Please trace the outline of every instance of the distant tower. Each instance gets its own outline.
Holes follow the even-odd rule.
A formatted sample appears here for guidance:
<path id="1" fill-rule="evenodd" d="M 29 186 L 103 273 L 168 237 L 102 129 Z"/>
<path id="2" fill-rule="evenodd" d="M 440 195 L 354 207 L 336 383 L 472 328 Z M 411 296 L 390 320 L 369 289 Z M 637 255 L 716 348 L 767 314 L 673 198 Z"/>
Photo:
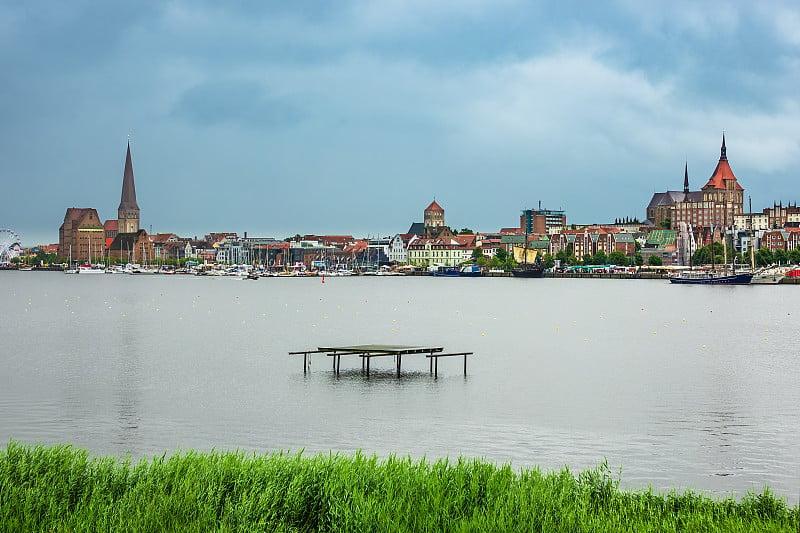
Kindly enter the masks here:
<path id="1" fill-rule="evenodd" d="M 440 227 L 445 225 L 444 216 L 444 209 L 434 200 L 424 211 L 424 225 L 427 227 Z"/>
<path id="2" fill-rule="evenodd" d="M 688 167 L 688 160 L 685 164 L 684 188 L 684 190 L 683 191 L 685 195 L 688 195 L 690 191 L 689 190 L 688 168 Z"/>
<path id="3" fill-rule="evenodd" d="M 121 199 L 118 209 L 118 233 L 135 233 L 139 231 L 140 217 L 140 210 L 136 200 L 136 195 L 130 148 L 130 142 L 128 142 L 126 159 L 124 171 Z"/>

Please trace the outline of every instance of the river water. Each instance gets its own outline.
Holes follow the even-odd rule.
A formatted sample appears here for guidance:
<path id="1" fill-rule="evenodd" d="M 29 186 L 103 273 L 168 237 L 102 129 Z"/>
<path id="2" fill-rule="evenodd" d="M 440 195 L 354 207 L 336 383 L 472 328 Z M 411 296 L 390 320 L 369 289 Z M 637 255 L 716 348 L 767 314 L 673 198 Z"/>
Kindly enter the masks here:
<path id="1" fill-rule="evenodd" d="M 790 502 L 797 502 L 800 485 L 800 367 L 799 362 L 800 288 L 793 286 L 710 287 L 674 286 L 662 280 L 356 277 L 246 280 L 184 276 L 72 275 L 32 272 L 0 272 L 0 332 L 4 341 L 0 361 L 0 446 L 12 438 L 23 443 L 72 443 L 98 454 L 145 456 L 189 449 L 391 453 L 432 458 L 462 455 L 551 470 L 568 466 L 575 472 L 607 460 L 626 488 L 692 489 L 722 496 L 762 490 L 765 484 Z M 392 358 L 373 358 L 371 376 L 363 376 L 359 359 L 343 357 L 340 376 L 334 376 L 329 358 L 316 354 L 309 373 L 304 375 L 302 360 L 286 353 L 320 346 L 367 343 L 437 345 L 448 351 L 474 351 L 464 378 L 462 358 L 441 359 L 435 381 L 423 356 L 404 356 L 402 377 L 396 378 Z"/>

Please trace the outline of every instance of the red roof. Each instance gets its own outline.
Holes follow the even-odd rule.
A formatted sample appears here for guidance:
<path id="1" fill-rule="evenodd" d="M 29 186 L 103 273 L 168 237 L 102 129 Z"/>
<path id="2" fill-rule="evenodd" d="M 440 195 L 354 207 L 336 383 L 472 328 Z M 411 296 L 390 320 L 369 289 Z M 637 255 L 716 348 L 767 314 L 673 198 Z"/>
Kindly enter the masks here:
<path id="1" fill-rule="evenodd" d="M 109 219 L 104 222 L 104 230 L 107 231 L 118 231 L 118 219 Z"/>
<path id="2" fill-rule="evenodd" d="M 444 210 L 435 200 L 424 210 L 427 211 L 444 211 Z"/>
<path id="3" fill-rule="evenodd" d="M 735 184 L 735 188 L 738 190 L 744 190 L 738 182 L 737 179 L 733 173 L 727 160 L 722 160 L 721 158 L 717 165 L 714 172 L 707 183 L 702 189 L 705 190 L 710 188 L 721 189 L 726 189 L 725 180 L 733 180 Z"/>
<path id="4" fill-rule="evenodd" d="M 725 182 L 727 180 L 734 180 L 734 185 L 736 190 L 744 190 L 739 184 L 728 163 L 727 158 L 725 139 L 724 132 L 723 135 L 720 158 L 715 170 L 706 185 L 701 190 L 706 190 L 711 188 L 718 189 L 727 189 Z"/>

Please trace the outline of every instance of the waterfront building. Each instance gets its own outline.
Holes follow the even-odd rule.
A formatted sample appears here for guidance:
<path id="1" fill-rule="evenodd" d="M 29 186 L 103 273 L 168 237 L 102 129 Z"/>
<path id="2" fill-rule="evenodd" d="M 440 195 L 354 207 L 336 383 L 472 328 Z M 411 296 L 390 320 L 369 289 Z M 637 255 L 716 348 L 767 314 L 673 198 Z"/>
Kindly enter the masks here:
<path id="1" fill-rule="evenodd" d="M 125 263 L 140 264 L 148 264 L 156 260 L 152 240 L 145 230 L 140 229 L 136 232 L 118 233 L 108 248 L 107 253 L 109 257 L 118 259 Z"/>
<path id="2" fill-rule="evenodd" d="M 581 228 L 564 230 L 550 237 L 549 252 L 554 255 L 563 250 L 568 254 L 573 254 L 580 259 L 587 255 L 594 255 L 601 251 L 607 254 L 616 251 L 620 252 L 628 256 L 632 256 L 636 250 L 635 234 L 623 232 L 618 228 L 601 226 L 588 226 Z"/>
<path id="3" fill-rule="evenodd" d="M 73 261 L 103 261 L 106 245 L 104 227 L 95 208 L 68 208 L 62 224 L 59 229 L 58 257 L 66 260 L 71 256 Z"/>
<path id="4" fill-rule="evenodd" d="M 406 233 L 404 234 L 396 234 L 390 241 L 388 249 L 388 258 L 390 263 L 404 265 L 408 263 L 408 245 L 420 237 L 412 233 Z"/>
<path id="5" fill-rule="evenodd" d="M 451 239 L 417 239 L 408 246 L 408 263 L 415 266 L 456 266 L 470 259 L 474 248 L 470 249 Z"/>
<path id="6" fill-rule="evenodd" d="M 561 210 L 554 210 L 542 209 L 540 204 L 538 209 L 524 209 L 520 217 L 520 229 L 522 233 L 548 235 L 560 232 L 567 225 L 565 212 Z"/>
<path id="7" fill-rule="evenodd" d="M 157 259 L 176 258 L 174 254 L 175 247 L 170 245 L 177 243 L 181 240 L 177 235 L 170 233 L 160 233 L 151 236 L 154 250 L 154 258 Z M 172 254 L 168 253 L 172 250 Z M 182 250 L 185 247 L 181 246 Z"/>
<path id="8" fill-rule="evenodd" d="M 800 228 L 789 227 L 789 228 L 765 231 L 761 236 L 761 248 L 767 248 L 773 253 L 779 250 L 789 251 L 800 247 Z"/>
<path id="9" fill-rule="evenodd" d="M 776 203 L 771 207 L 763 209 L 761 213 L 741 213 L 736 215 L 734 219 L 734 226 L 739 229 L 756 230 L 760 230 L 779 229 L 791 226 L 795 227 L 800 226 L 800 208 L 796 203 L 783 206 L 782 203 Z"/>
<path id="10" fill-rule="evenodd" d="M 502 242 L 502 235 L 498 233 L 498 234 L 481 234 L 480 245 L 481 249 L 484 256 L 490 259 L 494 257 L 500 248 L 507 248 Z"/>
<path id="11" fill-rule="evenodd" d="M 658 229 L 650 231 L 647 237 L 647 241 L 640 251 L 643 259 L 646 264 L 650 261 L 650 256 L 655 255 L 660 257 L 664 266 L 669 266 L 679 264 L 679 256 L 678 251 L 679 247 L 677 230 Z"/>
<path id="12" fill-rule="evenodd" d="M 734 215 L 734 227 L 741 230 L 754 231 L 766 230 L 771 229 L 770 218 L 765 209 L 764 212 L 758 213 L 742 213 Z"/>

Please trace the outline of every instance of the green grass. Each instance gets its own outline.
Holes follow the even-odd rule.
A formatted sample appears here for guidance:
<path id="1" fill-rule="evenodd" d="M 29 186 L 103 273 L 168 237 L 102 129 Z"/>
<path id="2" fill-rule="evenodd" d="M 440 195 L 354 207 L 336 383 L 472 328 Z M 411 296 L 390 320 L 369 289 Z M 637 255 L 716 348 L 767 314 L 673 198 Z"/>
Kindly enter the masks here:
<path id="1" fill-rule="evenodd" d="M 383 460 L 363 455 L 260 455 L 237 452 L 183 453 L 138 461 L 109 457 L 91 458 L 87 451 L 68 446 L 26 446 L 13 441 L 0 451 L 0 531 L 94 532 L 231 531 L 477 531 L 556 532 L 785 531 L 795 533 L 800 529 L 800 507 L 792 508 L 767 490 L 740 499 L 714 499 L 690 492 L 661 494 L 650 491 L 621 491 L 606 463 L 575 475 L 567 469 L 546 474 L 537 469 L 518 470 L 479 460 L 429 461 L 393 457 Z"/>

